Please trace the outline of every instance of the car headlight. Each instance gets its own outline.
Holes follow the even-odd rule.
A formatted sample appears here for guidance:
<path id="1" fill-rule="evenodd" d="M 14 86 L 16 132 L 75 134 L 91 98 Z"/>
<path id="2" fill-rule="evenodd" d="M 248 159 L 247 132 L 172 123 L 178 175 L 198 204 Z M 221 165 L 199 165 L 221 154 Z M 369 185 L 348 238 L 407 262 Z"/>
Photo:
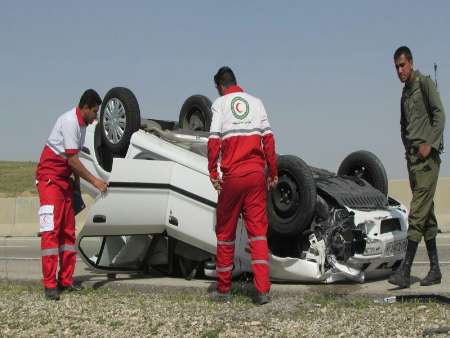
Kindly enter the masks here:
<path id="1" fill-rule="evenodd" d="M 372 239 L 368 238 L 366 241 L 366 245 L 365 249 L 363 253 L 364 256 L 368 256 L 379 255 L 382 253 L 382 243 L 380 240 L 376 239 Z"/>
<path id="2" fill-rule="evenodd" d="M 367 220 L 363 222 L 358 224 L 357 227 L 360 230 L 365 234 L 369 234 L 374 226 L 376 226 L 375 222 L 371 220 Z"/>

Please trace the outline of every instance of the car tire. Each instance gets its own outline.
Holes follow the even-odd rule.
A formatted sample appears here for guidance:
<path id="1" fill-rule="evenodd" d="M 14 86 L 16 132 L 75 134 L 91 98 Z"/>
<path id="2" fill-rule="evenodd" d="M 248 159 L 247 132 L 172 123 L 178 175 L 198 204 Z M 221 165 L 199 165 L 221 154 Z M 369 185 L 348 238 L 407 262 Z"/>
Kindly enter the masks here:
<path id="1" fill-rule="evenodd" d="M 95 157 L 99 165 L 107 172 L 111 172 L 113 160 L 113 154 L 103 143 L 101 128 L 100 124 L 97 124 L 95 128 L 94 135 L 94 139 Z"/>
<path id="2" fill-rule="evenodd" d="M 360 150 L 350 154 L 344 159 L 339 167 L 337 174 L 340 176 L 351 176 L 361 178 L 365 180 L 377 189 L 387 196 L 388 192 L 388 181 L 386 171 L 380 159 L 374 154 L 368 151 Z"/>
<path id="3" fill-rule="evenodd" d="M 277 186 L 268 193 L 267 202 L 267 211 L 271 233 L 278 235 L 287 236 L 298 235 L 310 227 L 311 222 L 314 215 L 317 196 L 316 187 L 311 170 L 305 162 L 296 156 L 288 155 L 280 155 L 278 158 L 278 173 L 279 181 Z"/>
<path id="4" fill-rule="evenodd" d="M 183 129 L 199 131 L 209 131 L 211 123 L 212 117 L 211 107 L 212 103 L 206 96 L 200 95 L 193 95 L 186 99 L 180 111 L 179 118 L 179 127 Z"/>
<path id="5" fill-rule="evenodd" d="M 112 153 L 121 156 L 125 155 L 128 148 L 131 137 L 133 133 L 139 130 L 141 121 L 139 105 L 135 96 L 129 88 L 120 87 L 116 87 L 109 90 L 104 97 L 100 113 L 100 119 L 99 123 L 101 128 L 102 142 Z"/>

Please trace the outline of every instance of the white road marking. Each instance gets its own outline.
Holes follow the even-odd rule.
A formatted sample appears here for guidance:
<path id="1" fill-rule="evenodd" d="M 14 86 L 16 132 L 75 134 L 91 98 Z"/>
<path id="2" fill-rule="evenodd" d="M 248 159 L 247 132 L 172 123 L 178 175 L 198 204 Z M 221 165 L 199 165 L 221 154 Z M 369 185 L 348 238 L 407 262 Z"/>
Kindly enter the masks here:
<path id="1" fill-rule="evenodd" d="M 41 238 L 39 237 L 0 237 L 7 241 L 40 241 Z"/>
<path id="2" fill-rule="evenodd" d="M 450 244 L 443 244 L 437 243 L 437 247 L 445 247 L 443 246 L 447 247 L 445 246 L 450 246 Z M 420 244 L 419 247 L 426 247 L 426 245 L 424 244 Z"/>
<path id="3" fill-rule="evenodd" d="M 30 261 L 41 260 L 41 258 L 39 257 L 0 257 L 0 261 L 6 261 L 10 260 L 15 261 L 21 261 L 19 260 Z M 82 260 L 79 258 L 76 259 L 77 263 L 78 262 Z"/>
<path id="4" fill-rule="evenodd" d="M 24 261 L 31 260 L 39 260 L 42 258 L 38 257 L 40 258 L 34 257 L 0 257 L 0 260 L 7 260 L 5 261 L 10 260 L 26 260 Z"/>

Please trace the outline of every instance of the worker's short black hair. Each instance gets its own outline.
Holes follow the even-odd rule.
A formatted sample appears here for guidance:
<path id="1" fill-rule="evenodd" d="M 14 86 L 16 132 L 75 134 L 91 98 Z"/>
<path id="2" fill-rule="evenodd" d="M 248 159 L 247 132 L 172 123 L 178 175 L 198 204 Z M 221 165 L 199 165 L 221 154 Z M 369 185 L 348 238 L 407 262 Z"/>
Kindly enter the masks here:
<path id="1" fill-rule="evenodd" d="M 409 62 L 413 61 L 413 57 L 410 49 L 406 46 L 402 46 L 398 48 L 397 49 L 394 54 L 394 61 L 398 59 L 401 55 L 404 55 Z"/>
<path id="2" fill-rule="evenodd" d="M 215 75 L 214 77 L 214 81 L 217 87 L 218 86 L 220 85 L 226 88 L 230 86 L 235 85 L 237 84 L 235 75 L 234 74 L 231 68 L 227 66 L 223 66 L 225 67 L 221 67 Z"/>
<path id="3" fill-rule="evenodd" d="M 78 107 L 83 108 L 87 104 L 88 108 L 92 108 L 96 106 L 100 106 L 102 102 L 102 101 L 99 95 L 96 91 L 92 89 L 87 89 L 82 95 L 79 102 Z"/>

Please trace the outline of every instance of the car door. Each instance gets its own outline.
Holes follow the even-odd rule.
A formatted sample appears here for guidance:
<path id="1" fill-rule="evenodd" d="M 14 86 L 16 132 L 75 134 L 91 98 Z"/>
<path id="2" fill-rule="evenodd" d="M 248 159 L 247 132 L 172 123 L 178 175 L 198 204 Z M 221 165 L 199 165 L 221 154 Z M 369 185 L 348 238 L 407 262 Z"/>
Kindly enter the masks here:
<path id="1" fill-rule="evenodd" d="M 169 184 L 174 163 L 167 161 L 153 161 L 116 158 L 109 179 L 109 186 L 106 193 L 98 195 L 86 218 L 85 224 L 78 236 L 78 247 L 84 261 L 93 268 L 103 271 L 137 271 L 141 268 L 153 236 L 165 232 L 168 219 L 167 207 L 169 192 L 166 188 Z"/>
<path id="2" fill-rule="evenodd" d="M 170 186 L 170 191 L 168 201 L 168 214 L 167 231 L 168 235 L 196 247 L 211 253 L 215 254 L 216 246 L 215 226 L 216 222 L 216 208 L 218 195 L 211 184 L 208 175 L 179 164 L 173 164 Z"/>
<path id="3" fill-rule="evenodd" d="M 139 268 L 154 235 L 163 234 L 213 254 L 215 253 L 216 244 L 214 228 L 215 224 L 215 210 L 217 199 L 217 194 L 210 184 L 208 175 L 171 161 L 165 161 L 118 158 L 114 161 L 107 192 L 97 197 L 87 216 L 85 224 L 79 235 L 78 246 L 83 259 L 90 266 L 99 270 L 133 271 Z M 118 257 L 135 257 L 138 259 L 126 261 Z"/>

